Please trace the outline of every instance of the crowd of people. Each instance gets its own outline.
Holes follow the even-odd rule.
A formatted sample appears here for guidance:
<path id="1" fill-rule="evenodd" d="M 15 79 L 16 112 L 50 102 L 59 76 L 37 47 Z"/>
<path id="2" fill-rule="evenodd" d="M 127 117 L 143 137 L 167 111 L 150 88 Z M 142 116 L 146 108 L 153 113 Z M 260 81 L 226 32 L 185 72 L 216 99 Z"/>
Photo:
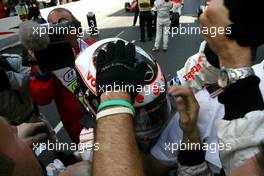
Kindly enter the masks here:
<path id="1" fill-rule="evenodd" d="M 70 2 L 79 1 L 77 0 L 1 0 L 0 3 L 0 19 L 13 16 L 19 16 L 21 15 L 21 11 L 23 8 L 25 15 L 27 12 L 28 14 L 31 9 L 33 4 L 37 6 L 42 9 L 42 8 L 53 7 L 53 6 L 65 4 Z M 34 6 L 33 7 L 34 9 Z"/>
<path id="2" fill-rule="evenodd" d="M 207 8 L 199 17 L 200 27 L 229 27 L 233 30 L 231 35 L 217 34 L 214 38 L 209 34 L 203 34 L 203 41 L 198 52 L 186 60 L 184 67 L 176 72 L 172 80 L 167 80 L 159 64 L 142 48 L 119 38 L 109 38 L 98 41 L 89 38 L 81 39 L 78 34 L 68 33 L 38 35 L 34 30 L 46 28 L 48 23 L 55 27 L 79 28 L 81 24 L 69 10 L 62 8 L 54 8 L 48 15 L 47 19 L 43 19 L 40 14 L 21 23 L 19 27 L 19 37 L 23 47 L 23 56 L 12 54 L 3 54 L 0 58 L 0 78 L 1 82 L 0 93 L 0 176 L 7 176 L 105 176 L 109 175 L 144 176 L 264 176 L 264 62 L 253 65 L 256 55 L 256 49 L 264 43 L 263 28 L 258 19 L 245 17 L 241 8 L 248 8 L 248 4 L 245 0 L 236 1 L 212 0 Z M 181 4 L 176 6 L 169 0 L 137 0 L 138 10 L 134 13 L 139 14 L 141 42 L 145 42 L 145 28 L 150 41 L 153 36 L 153 14 L 157 15 L 155 44 L 152 52 L 158 52 L 163 34 L 163 50 L 168 51 L 168 35 L 165 31 L 171 26 L 171 12 L 181 14 L 172 10 L 180 8 Z M 45 116 L 37 106 L 50 104 L 54 100 L 62 124 L 72 141 L 72 145 L 78 146 L 72 153 L 75 162 L 69 162 L 69 158 L 60 157 L 51 164 L 43 164 L 37 154 L 36 145 L 41 144 L 58 144 L 56 133 Z M 264 3 L 260 0 L 255 2 L 251 17 L 257 14 Z M 53 148 L 55 155 L 61 152 Z M 30 66 L 23 65 L 25 59 Z"/>

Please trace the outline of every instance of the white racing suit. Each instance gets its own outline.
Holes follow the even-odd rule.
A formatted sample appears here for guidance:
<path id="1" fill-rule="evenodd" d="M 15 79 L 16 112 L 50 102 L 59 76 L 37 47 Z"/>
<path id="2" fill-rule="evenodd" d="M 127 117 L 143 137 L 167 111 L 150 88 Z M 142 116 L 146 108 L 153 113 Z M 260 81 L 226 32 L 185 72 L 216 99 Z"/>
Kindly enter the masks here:
<path id="1" fill-rule="evenodd" d="M 223 164 L 223 168 L 227 175 L 234 169 L 242 165 L 249 159 L 255 156 L 255 154 L 259 153 L 258 146 L 260 142 L 264 141 L 264 110 L 257 110 L 259 111 L 254 111 L 247 113 L 244 117 L 236 119 L 230 121 L 226 120 L 221 120 L 218 125 L 218 132 L 217 134 L 219 142 L 223 143 L 227 143 L 231 146 L 231 150 L 224 150 L 220 151 L 220 157 Z M 260 62 L 262 63 L 252 66 L 256 75 L 260 78 L 260 82 L 259 86 L 263 99 L 264 97 L 264 61 Z"/>
<path id="2" fill-rule="evenodd" d="M 160 46 L 160 42 L 163 35 L 163 49 L 168 49 L 169 32 L 170 24 L 171 24 L 170 17 L 170 11 L 173 7 L 173 4 L 169 1 L 170 2 L 166 2 L 163 0 L 156 0 L 154 4 L 154 8 L 151 10 L 156 11 L 157 11 L 157 22 L 156 31 L 155 48 L 159 48 Z"/>
<path id="3" fill-rule="evenodd" d="M 202 89 L 207 85 L 213 84 L 217 83 L 218 76 L 220 71 L 219 69 L 213 66 L 208 62 L 204 52 L 206 44 L 205 40 L 204 42 L 201 43 L 200 48 L 198 53 L 190 57 L 186 62 L 183 68 L 178 71 L 177 70 L 177 75 L 178 79 L 180 82 L 180 84 L 187 84 L 192 88 L 193 92 L 196 92 Z"/>
<path id="4" fill-rule="evenodd" d="M 217 137 L 217 124 L 222 118 L 224 114 L 224 106 L 218 102 L 217 98 L 211 98 L 209 94 L 205 88 L 194 95 L 199 103 L 200 107 L 198 116 L 197 125 L 199 132 L 199 136 L 201 143 L 205 146 L 209 146 L 204 150 L 205 158 L 205 162 L 199 165 L 191 166 L 187 166 L 181 165 L 178 161 L 178 157 L 180 150 L 180 145 L 183 140 L 183 132 L 179 125 L 179 120 L 180 116 L 177 112 L 174 117 L 170 121 L 162 133 L 158 141 L 151 151 L 152 155 L 164 165 L 171 167 L 178 167 L 178 172 L 176 173 L 180 176 L 184 176 L 186 175 L 191 176 L 195 176 L 199 174 L 206 176 L 211 174 L 204 174 L 208 172 L 208 167 L 212 174 L 216 174 L 220 172 L 222 165 L 219 157 L 219 153 L 217 145 L 218 144 Z"/>
<path id="5" fill-rule="evenodd" d="M 240 166 L 248 159 L 258 152 L 257 147 L 261 140 L 264 140 L 264 133 L 263 129 L 264 123 L 263 119 L 264 117 L 263 111 L 257 111 L 248 113 L 244 118 L 231 121 L 222 120 L 225 114 L 223 105 L 219 103 L 216 97 L 221 91 L 218 90 L 210 94 L 206 89 L 206 85 L 216 83 L 218 78 L 219 70 L 211 65 L 207 60 L 204 53 L 204 50 L 206 42 L 203 42 L 198 53 L 188 59 L 185 65 L 181 70 L 177 72 L 177 76 L 173 78 L 171 85 L 176 85 L 187 84 L 194 90 L 196 99 L 199 103 L 200 107 L 197 124 L 199 131 L 199 136 L 202 143 L 211 146 L 205 152 L 205 160 L 212 173 L 212 174 L 219 173 L 221 168 L 224 168 L 225 172 L 228 173 L 233 169 Z M 204 164 L 193 166 L 182 166 L 177 161 L 179 151 L 177 147 L 182 142 L 182 131 L 179 125 L 179 113 L 176 113 L 163 132 L 158 141 L 151 151 L 152 155 L 162 163 L 168 166 L 178 166 L 178 175 L 186 175 L 193 176 L 198 174 L 202 174 L 206 175 L 207 169 Z M 253 66 L 255 73 L 261 80 L 259 86 L 264 99 L 264 61 L 262 63 Z M 227 150 L 219 149 L 222 144 L 229 148 Z M 255 122 L 253 123 L 249 123 L 249 119 Z M 171 148 L 166 147 L 170 144 Z"/>

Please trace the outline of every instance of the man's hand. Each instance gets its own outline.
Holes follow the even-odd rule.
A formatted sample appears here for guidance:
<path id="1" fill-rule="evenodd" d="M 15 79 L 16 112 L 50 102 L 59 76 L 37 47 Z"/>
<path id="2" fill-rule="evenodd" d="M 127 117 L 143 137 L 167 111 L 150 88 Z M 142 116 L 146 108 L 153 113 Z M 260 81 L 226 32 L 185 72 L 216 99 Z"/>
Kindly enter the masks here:
<path id="1" fill-rule="evenodd" d="M 46 123 L 44 122 L 40 122 L 36 123 L 24 123 L 20 125 L 17 126 L 18 133 L 18 137 L 23 140 L 27 142 L 29 146 L 32 146 L 34 142 L 35 143 L 41 142 L 47 140 L 51 133 Z"/>
<path id="2" fill-rule="evenodd" d="M 220 61 L 220 65 L 229 68 L 235 68 L 246 67 L 251 66 L 251 51 L 249 47 L 242 47 L 236 42 L 238 41 L 228 39 L 224 33 L 221 33 L 217 30 L 218 31 L 215 37 L 212 37 L 211 34 L 205 35 L 203 35 L 205 39 L 208 43 L 210 47 L 219 57 Z M 200 16 L 200 21 L 202 29 L 203 28 L 209 28 L 216 27 L 217 29 L 224 28 L 227 30 L 227 27 L 232 23 L 229 19 L 229 13 L 228 9 L 224 6 L 224 4 L 223 0 L 212 0 L 212 2 L 206 11 Z"/>
<path id="3" fill-rule="evenodd" d="M 168 92 L 171 96 L 175 97 L 176 106 L 178 111 L 180 115 L 180 119 L 179 122 L 180 126 L 184 133 L 189 134 L 191 134 L 197 131 L 197 121 L 199 109 L 199 105 L 190 88 L 186 86 L 180 86 L 178 87 L 173 87 L 169 88 Z"/>

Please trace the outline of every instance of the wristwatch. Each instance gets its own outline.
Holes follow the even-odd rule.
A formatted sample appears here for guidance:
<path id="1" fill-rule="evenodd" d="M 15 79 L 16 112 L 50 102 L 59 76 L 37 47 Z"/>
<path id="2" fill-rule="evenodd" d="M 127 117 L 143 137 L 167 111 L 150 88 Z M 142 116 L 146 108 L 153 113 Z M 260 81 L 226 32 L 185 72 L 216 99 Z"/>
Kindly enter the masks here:
<path id="1" fill-rule="evenodd" d="M 230 68 L 222 68 L 219 75 L 218 80 L 218 85 L 223 88 L 224 88 L 238 81 L 239 80 L 246 78 L 250 76 L 255 75 L 254 70 L 250 67 L 241 67 L 243 68 L 238 68 L 234 69 Z"/>

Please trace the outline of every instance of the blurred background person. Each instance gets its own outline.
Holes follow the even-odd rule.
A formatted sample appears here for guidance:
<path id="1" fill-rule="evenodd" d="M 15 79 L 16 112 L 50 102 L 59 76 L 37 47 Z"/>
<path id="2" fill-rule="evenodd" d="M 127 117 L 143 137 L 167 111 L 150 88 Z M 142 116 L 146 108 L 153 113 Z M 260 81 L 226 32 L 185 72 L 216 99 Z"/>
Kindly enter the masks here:
<path id="1" fill-rule="evenodd" d="M 3 18 L 8 17 L 10 12 L 9 11 L 7 7 L 5 5 L 3 1 L 4 0 L 0 0 L 0 19 Z"/>
<path id="2" fill-rule="evenodd" d="M 27 0 L 26 3 L 28 7 L 29 12 L 28 13 L 28 20 L 33 20 L 40 24 L 45 23 L 46 23 L 46 20 L 42 17 L 40 12 L 39 3 L 37 1 L 33 0 Z"/>
<path id="3" fill-rule="evenodd" d="M 139 14 L 138 0 L 136 0 L 136 7 L 134 8 L 136 8 L 134 13 L 133 26 L 135 26 L 136 25 Z"/>
<path id="4" fill-rule="evenodd" d="M 159 48 L 162 36 L 163 38 L 163 51 L 165 52 L 168 50 L 169 30 L 171 22 L 170 19 L 170 12 L 173 7 L 173 5 L 171 1 L 169 0 L 156 0 L 154 3 L 154 8 L 151 10 L 156 11 L 157 11 L 157 20 L 156 33 L 156 37 L 154 47 L 152 50 L 154 52 L 159 52 Z"/>
<path id="5" fill-rule="evenodd" d="M 141 35 L 140 41 L 142 42 L 146 42 L 145 33 L 147 29 L 147 36 L 149 41 L 153 40 L 152 39 L 152 23 L 151 6 L 151 0 L 138 0 L 139 13 L 140 21 L 140 31 Z"/>

